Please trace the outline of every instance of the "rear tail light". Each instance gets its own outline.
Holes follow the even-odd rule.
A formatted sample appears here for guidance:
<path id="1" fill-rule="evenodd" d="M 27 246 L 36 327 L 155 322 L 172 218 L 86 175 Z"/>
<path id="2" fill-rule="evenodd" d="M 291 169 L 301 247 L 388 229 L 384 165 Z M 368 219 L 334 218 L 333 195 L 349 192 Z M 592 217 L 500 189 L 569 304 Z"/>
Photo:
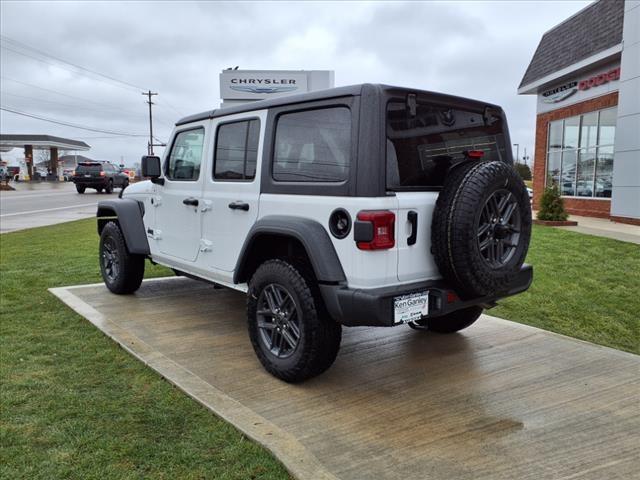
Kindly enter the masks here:
<path id="1" fill-rule="evenodd" d="M 105 171 L 100 171 L 100 176 L 102 177 L 106 176 L 106 175 Z"/>
<path id="2" fill-rule="evenodd" d="M 394 248 L 395 242 L 394 234 L 395 220 L 395 214 L 387 210 L 381 211 L 360 211 L 357 216 L 358 222 L 361 222 L 362 230 L 369 233 L 360 238 L 356 238 L 357 247 L 362 250 L 377 250 Z"/>
<path id="3" fill-rule="evenodd" d="M 485 152 L 481 150 L 470 150 L 472 151 L 467 151 L 466 154 L 469 158 L 474 159 L 480 159 L 484 157 L 484 154 Z"/>

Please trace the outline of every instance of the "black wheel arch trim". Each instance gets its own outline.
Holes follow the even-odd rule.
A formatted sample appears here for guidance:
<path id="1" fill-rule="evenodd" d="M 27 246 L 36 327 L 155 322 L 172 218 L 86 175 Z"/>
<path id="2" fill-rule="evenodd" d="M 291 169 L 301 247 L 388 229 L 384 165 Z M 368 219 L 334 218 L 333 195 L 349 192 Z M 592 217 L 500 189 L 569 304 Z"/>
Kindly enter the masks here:
<path id="1" fill-rule="evenodd" d="M 102 229 L 108 220 L 116 217 L 124 237 L 127 248 L 131 254 L 137 254 L 150 255 L 149 246 L 143 220 L 144 212 L 144 205 L 138 200 L 122 198 L 124 199 L 103 200 L 98 203 L 97 215 L 98 225 L 98 234 L 101 234 Z"/>
<path id="2" fill-rule="evenodd" d="M 253 225 L 246 238 L 237 261 L 233 279 L 233 283 L 242 283 L 248 280 L 247 268 L 250 255 L 254 248 L 259 248 L 259 237 L 265 235 L 275 235 L 293 238 L 301 243 L 308 256 L 318 282 L 334 284 L 346 282 L 345 275 L 329 234 L 325 228 L 318 222 L 307 218 L 283 215 L 269 215 L 260 219 Z"/>

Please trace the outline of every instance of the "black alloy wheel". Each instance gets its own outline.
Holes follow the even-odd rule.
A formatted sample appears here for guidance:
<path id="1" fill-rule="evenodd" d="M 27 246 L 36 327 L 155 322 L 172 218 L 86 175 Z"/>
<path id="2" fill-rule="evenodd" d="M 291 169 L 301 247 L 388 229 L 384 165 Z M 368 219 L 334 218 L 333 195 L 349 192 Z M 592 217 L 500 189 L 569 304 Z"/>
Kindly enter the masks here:
<path id="1" fill-rule="evenodd" d="M 477 233 L 478 247 L 483 259 L 492 267 L 500 267 L 507 264 L 515 253 L 519 241 L 521 224 L 521 218 L 516 197 L 509 190 L 501 189 L 494 192 L 487 200 L 481 211 Z"/>
<path id="2" fill-rule="evenodd" d="M 102 248 L 102 262 L 104 275 L 109 282 L 113 282 L 117 279 L 120 272 L 120 260 L 118 250 L 115 241 L 113 237 L 105 237 Z"/>
<path id="3" fill-rule="evenodd" d="M 107 288 L 112 292 L 118 294 L 127 294 L 132 293 L 140 287 L 144 275 L 145 259 L 144 255 L 136 254 L 132 254 L 128 251 L 124 237 L 117 223 L 110 221 L 102 228 L 99 247 L 99 262 L 101 274 Z"/>
<path id="4" fill-rule="evenodd" d="M 291 356 L 297 348 L 300 340 L 300 317 L 298 309 L 292 296 L 284 286 L 273 283 L 266 286 L 262 291 L 258 299 L 258 308 L 257 313 L 260 338 L 266 349 L 278 358 L 283 359 Z"/>

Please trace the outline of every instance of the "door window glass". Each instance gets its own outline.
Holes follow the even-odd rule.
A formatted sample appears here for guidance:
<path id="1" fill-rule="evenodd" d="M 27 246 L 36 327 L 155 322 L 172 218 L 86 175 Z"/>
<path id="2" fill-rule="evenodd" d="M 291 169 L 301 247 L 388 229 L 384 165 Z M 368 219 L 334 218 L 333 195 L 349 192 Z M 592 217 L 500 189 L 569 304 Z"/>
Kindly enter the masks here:
<path id="1" fill-rule="evenodd" d="M 251 180 L 255 179 L 259 138 L 260 124 L 258 119 L 223 124 L 218 127 L 216 145 L 214 168 L 214 178 L 220 180 Z"/>
<path id="2" fill-rule="evenodd" d="M 165 174 L 167 178 L 171 180 L 194 181 L 198 179 L 199 175 L 202 156 L 204 140 L 204 127 L 180 132 L 176 136 L 166 165 Z"/>

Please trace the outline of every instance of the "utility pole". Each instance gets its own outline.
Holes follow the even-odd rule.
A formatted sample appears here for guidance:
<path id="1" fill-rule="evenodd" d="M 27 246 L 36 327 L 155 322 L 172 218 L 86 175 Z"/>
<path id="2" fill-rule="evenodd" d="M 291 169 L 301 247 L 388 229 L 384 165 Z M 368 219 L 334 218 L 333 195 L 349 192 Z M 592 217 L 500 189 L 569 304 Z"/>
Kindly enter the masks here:
<path id="1" fill-rule="evenodd" d="M 152 96 L 158 95 L 158 93 L 154 93 L 150 90 L 147 92 L 142 92 L 142 94 L 148 97 L 147 102 L 149 106 L 149 128 L 150 132 L 149 134 L 148 151 L 148 155 L 154 155 L 153 148 L 153 136 L 152 113 L 152 107 L 153 103 L 152 100 Z"/>
<path id="2" fill-rule="evenodd" d="M 516 143 L 512 145 L 516 147 L 516 160 L 515 162 L 516 164 L 519 163 L 519 144 Z"/>

